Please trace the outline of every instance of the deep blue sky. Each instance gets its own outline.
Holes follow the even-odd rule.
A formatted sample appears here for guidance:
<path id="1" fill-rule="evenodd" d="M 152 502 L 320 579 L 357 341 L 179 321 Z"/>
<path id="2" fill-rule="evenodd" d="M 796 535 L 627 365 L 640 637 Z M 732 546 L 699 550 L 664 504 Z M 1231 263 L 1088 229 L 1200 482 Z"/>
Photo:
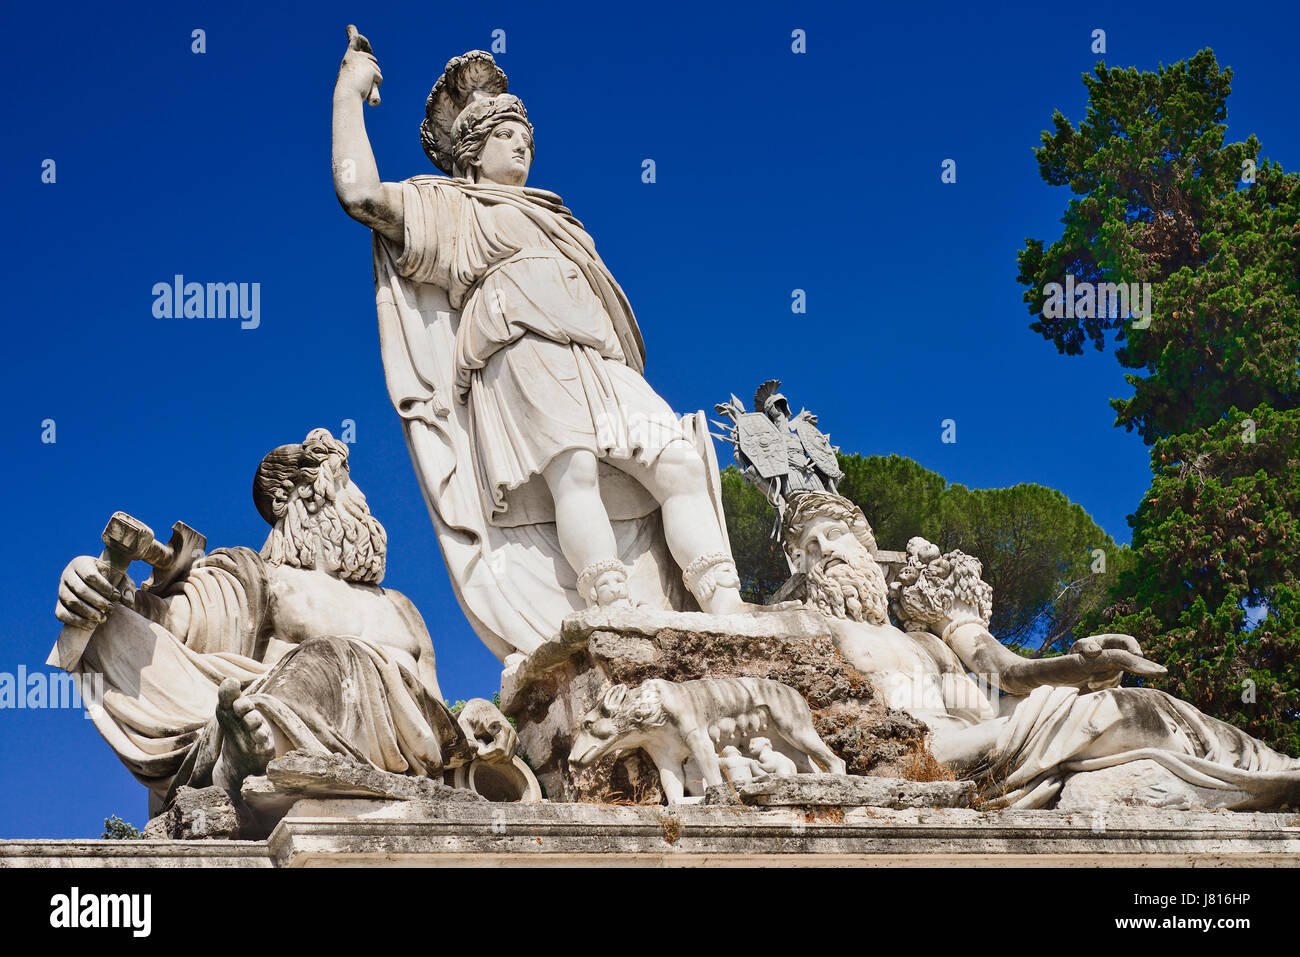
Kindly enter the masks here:
<path id="1" fill-rule="evenodd" d="M 795 407 L 808 406 L 845 452 L 900 453 L 973 488 L 1035 482 L 1062 489 L 1119 540 L 1150 475 L 1139 439 L 1115 428 L 1106 400 L 1127 388 L 1110 353 L 1067 359 L 1029 330 L 1014 259 L 1026 236 L 1055 239 L 1069 192 L 1042 184 L 1030 151 L 1055 108 L 1080 119 L 1093 28 L 1106 29 L 1109 64 L 1155 69 L 1209 46 L 1235 70 L 1229 136 L 1259 135 L 1266 156 L 1300 168 L 1293 9 L 1282 3 L 1259 15 L 1220 3 L 889 6 L 851 11 L 802 3 L 707 5 L 438 4 L 152 5 L 136 9 L 46 2 L 7 10 L 6 223 L 2 256 L 10 361 L 4 381 L 5 627 L 0 671 L 40 667 L 58 630 L 52 612 L 59 571 L 73 555 L 94 552 L 107 515 L 122 508 L 164 531 L 178 518 L 207 533 L 210 545 L 260 545 L 267 530 L 248 497 L 253 469 L 267 449 L 354 419 L 353 476 L 390 532 L 389 585 L 409 594 L 431 624 L 443 690 L 451 699 L 494 692 L 499 668 L 459 615 L 381 375 L 367 232 L 340 212 L 330 184 L 330 96 L 349 21 L 370 38 L 384 71 L 383 104 L 365 115 L 384 179 L 433 172 L 418 143 L 425 96 L 448 58 L 508 32 L 502 64 L 536 125 L 538 150 L 530 184 L 557 190 L 584 223 L 636 309 L 648 347 L 647 378 L 679 412 L 706 408 L 775 375 Z M 0 710 L 0 836 L 97 837 L 109 813 L 144 825 L 146 795 L 79 712 Z M 244 332 L 235 321 L 155 320 L 151 287 L 178 273 L 197 281 L 261 282 L 261 328 Z M 794 287 L 808 291 L 808 315 L 790 314 Z M 942 159 L 958 161 L 958 183 L 940 184 Z M 958 443 L 940 444 L 942 419 L 958 421 Z M 790 52 L 792 29 L 807 30 L 808 54 Z M 207 54 L 190 53 L 192 29 L 207 30 Z M 656 160 L 658 183 L 641 183 L 642 159 Z M 40 182 L 43 159 L 57 161 L 57 183 Z M 42 420 L 57 421 L 57 443 L 41 443 Z"/>

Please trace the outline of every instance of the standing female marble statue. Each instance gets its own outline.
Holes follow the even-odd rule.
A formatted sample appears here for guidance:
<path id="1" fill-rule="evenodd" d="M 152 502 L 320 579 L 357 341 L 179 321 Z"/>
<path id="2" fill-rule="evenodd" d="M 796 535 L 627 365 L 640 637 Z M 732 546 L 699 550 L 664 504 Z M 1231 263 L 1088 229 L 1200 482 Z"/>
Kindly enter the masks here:
<path id="1" fill-rule="evenodd" d="M 373 229 L 376 290 L 385 373 L 461 605 L 482 638 L 498 656 L 529 651 L 556 634 L 561 617 L 577 608 L 636 600 L 678 609 L 690 607 L 682 582 L 705 611 L 726 613 L 744 608 L 722 521 L 716 466 L 703 415 L 679 419 L 643 379 L 644 349 L 633 311 L 583 228 L 555 194 L 525 186 L 534 150 L 533 129 L 521 100 L 506 92 L 506 79 L 489 54 L 477 50 L 451 60 L 430 95 L 421 134 L 426 153 L 449 177 L 417 176 L 400 183 L 381 182 L 364 127 L 361 104 L 382 79 L 368 43 L 352 31 L 334 96 L 333 155 L 335 191 L 348 215 Z"/>

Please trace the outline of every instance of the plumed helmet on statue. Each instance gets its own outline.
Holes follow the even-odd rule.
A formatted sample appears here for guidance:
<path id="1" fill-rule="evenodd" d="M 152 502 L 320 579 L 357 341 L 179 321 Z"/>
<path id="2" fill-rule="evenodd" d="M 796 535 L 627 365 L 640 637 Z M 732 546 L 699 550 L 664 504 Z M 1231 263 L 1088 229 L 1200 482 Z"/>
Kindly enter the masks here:
<path id="1" fill-rule="evenodd" d="M 788 419 L 790 415 L 789 406 L 785 396 L 779 392 L 780 380 L 773 379 L 765 382 L 756 390 L 754 401 L 754 411 L 770 416 L 773 407 L 778 407 Z"/>
<path id="2" fill-rule="evenodd" d="M 469 172 L 469 162 L 476 157 L 489 130 L 508 120 L 518 121 L 533 130 L 522 101 L 507 92 L 508 84 L 506 75 L 487 51 L 475 50 L 451 59 L 434 85 L 426 103 L 426 116 L 421 125 L 421 137 L 424 150 L 437 168 L 451 176 L 466 176 Z"/>

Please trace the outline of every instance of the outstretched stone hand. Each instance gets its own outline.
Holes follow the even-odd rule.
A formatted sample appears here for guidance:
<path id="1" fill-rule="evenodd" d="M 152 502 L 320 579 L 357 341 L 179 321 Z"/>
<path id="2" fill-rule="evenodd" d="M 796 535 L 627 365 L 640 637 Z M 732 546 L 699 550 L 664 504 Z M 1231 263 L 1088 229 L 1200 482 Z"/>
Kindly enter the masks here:
<path id="1" fill-rule="evenodd" d="M 477 698 L 469 700 L 459 714 L 457 721 L 469 741 L 475 748 L 477 758 L 492 763 L 503 763 L 513 760 L 518 747 L 518 736 L 508 720 L 495 705 L 485 699 Z"/>
<path id="2" fill-rule="evenodd" d="M 1166 668 L 1143 657 L 1141 648 L 1136 639 L 1129 635 L 1108 633 L 1080 639 L 1072 645 L 1069 654 L 1078 657 L 1086 670 L 1088 677 L 1083 683 L 1090 691 L 1119 686 L 1125 672 L 1144 677 L 1155 677 L 1168 673 Z"/>

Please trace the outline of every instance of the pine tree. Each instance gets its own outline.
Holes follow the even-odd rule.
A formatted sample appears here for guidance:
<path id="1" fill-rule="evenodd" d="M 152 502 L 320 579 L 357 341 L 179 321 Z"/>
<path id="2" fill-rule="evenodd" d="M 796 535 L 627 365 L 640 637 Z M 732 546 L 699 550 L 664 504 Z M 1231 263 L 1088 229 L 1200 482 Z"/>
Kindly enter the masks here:
<path id="1" fill-rule="evenodd" d="M 1262 405 L 1246 416 L 1234 409 L 1212 427 L 1159 441 L 1152 452 L 1155 480 L 1133 519 L 1135 565 L 1121 576 L 1111 608 L 1088 622 L 1137 637 L 1149 657 L 1166 665 L 1170 673 L 1156 685 L 1292 754 L 1300 754 L 1300 515 L 1300 410 L 1279 412 Z"/>
<path id="2" fill-rule="evenodd" d="M 1064 214 L 1062 236 L 1049 246 L 1030 238 L 1018 257 L 1025 301 L 1036 320 L 1030 325 L 1065 354 L 1080 354 L 1086 342 L 1104 351 L 1107 333 L 1113 331 L 1117 357 L 1135 391 L 1131 398 L 1111 400 L 1119 424 L 1138 432 L 1146 442 L 1212 425 L 1230 408 L 1293 408 L 1300 399 L 1298 277 L 1300 273 L 1300 191 L 1296 174 L 1284 174 L 1278 164 L 1260 160 L 1257 138 L 1224 144 L 1226 109 L 1232 70 L 1220 69 L 1211 50 L 1153 73 L 1098 66 L 1094 76 L 1083 76 L 1090 98 L 1086 119 L 1075 128 L 1058 110 L 1036 153 L 1042 178 L 1051 185 L 1068 185 L 1074 194 Z M 1068 273 L 1079 283 L 1152 283 L 1152 314 L 1136 322 L 1118 315 L 1044 316 L 1044 287 L 1064 283 Z"/>
<path id="3" fill-rule="evenodd" d="M 1101 66 L 1083 79 L 1090 95 L 1086 119 L 1076 127 L 1057 111 L 1036 152 L 1043 180 L 1072 188 L 1060 238 L 1049 245 L 1031 238 L 1017 258 L 1034 329 L 1066 354 L 1079 354 L 1087 342 L 1104 351 L 1109 333 L 1133 395 L 1111 400 L 1117 422 L 1153 446 L 1153 485 L 1132 517 L 1134 566 L 1118 577 L 1108 610 L 1086 614 L 1078 630 L 1127 630 L 1171 673 L 1154 684 L 1293 753 L 1300 751 L 1296 672 L 1298 582 L 1296 461 L 1300 432 L 1300 177 L 1261 157 L 1258 139 L 1224 143 L 1232 70 L 1220 68 L 1211 50 L 1152 73 Z M 1151 314 L 1136 319 L 1098 310 L 1069 317 L 1045 306 L 1043 290 L 1069 274 L 1079 283 L 1151 283 Z"/>

